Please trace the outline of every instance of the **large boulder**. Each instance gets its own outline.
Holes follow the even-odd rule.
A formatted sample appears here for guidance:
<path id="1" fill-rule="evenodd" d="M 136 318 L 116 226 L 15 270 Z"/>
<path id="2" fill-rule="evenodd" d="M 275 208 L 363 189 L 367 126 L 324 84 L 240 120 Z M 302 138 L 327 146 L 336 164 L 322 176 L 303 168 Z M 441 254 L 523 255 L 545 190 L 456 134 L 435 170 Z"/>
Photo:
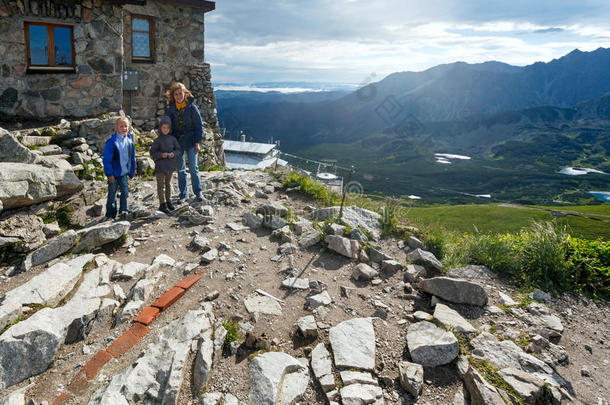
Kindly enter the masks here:
<path id="1" fill-rule="evenodd" d="M 76 253 L 91 249 L 93 249 L 117 240 L 126 234 L 130 227 L 130 223 L 127 221 L 121 221 L 119 222 L 110 222 L 79 230 L 78 232 L 79 240 L 77 246 L 73 249 Z"/>
<path id="2" fill-rule="evenodd" d="M 354 229 L 361 228 L 372 234 L 376 239 L 378 236 L 381 229 L 381 215 L 377 213 L 355 206 L 348 206 L 343 208 L 342 218 L 342 222 Z M 340 207 L 337 206 L 333 207 L 322 208 L 314 211 L 310 214 L 313 220 L 322 221 L 332 217 L 338 216 L 340 211 Z"/>
<path id="3" fill-rule="evenodd" d="M 38 156 L 32 152 L 18 141 L 14 135 L 0 127 L 0 162 L 30 163 L 34 163 Z"/>
<path id="4" fill-rule="evenodd" d="M 96 330 L 111 319 L 114 311 L 120 304 L 115 298 L 114 291 L 109 284 L 110 272 L 118 263 L 110 261 L 102 266 L 92 270 L 85 275 L 81 284 L 70 300 L 65 305 L 55 308 L 44 307 L 29 318 L 14 325 L 0 336 L 0 392 L 9 387 L 46 370 L 51 364 L 62 343 L 70 344 L 81 340 L 91 332 Z"/>
<path id="5" fill-rule="evenodd" d="M 545 381 L 535 375 L 516 369 L 510 368 L 506 368 L 499 371 L 498 375 L 508 383 L 526 403 L 533 405 L 537 403 L 544 393 Z"/>
<path id="6" fill-rule="evenodd" d="M 423 365 L 425 367 L 434 367 L 450 363 L 457 357 L 459 350 L 458 341 L 452 333 L 439 328 L 427 321 L 423 321 L 411 325 L 408 329 L 407 334 L 407 344 L 413 362 Z"/>
<path id="7" fill-rule="evenodd" d="M 336 366 L 342 368 L 350 368 L 374 371 L 375 367 L 375 333 L 373 324 L 370 318 L 354 318 L 340 323 L 329 330 L 329 338 L 333 352 Z"/>
<path id="8" fill-rule="evenodd" d="M 21 242 L 16 248 L 16 252 L 22 253 L 31 251 L 36 249 L 44 243 L 45 237 L 43 230 L 44 226 L 42 219 L 34 215 L 22 214 L 15 214 L 7 217 L 6 219 L 0 220 L 0 237 L 9 238 L 12 240 L 16 239 Z"/>
<path id="9" fill-rule="evenodd" d="M 95 392 L 89 401 L 89 405 L 139 403 L 144 398 L 149 399 L 144 403 L 167 404 L 176 404 L 182 384 L 188 357 L 191 352 L 192 340 L 200 338 L 206 340 L 212 340 L 214 320 L 210 304 L 206 304 L 202 309 L 189 311 L 182 317 L 175 320 L 161 329 L 155 341 L 148 346 L 134 364 L 130 365 L 121 373 L 113 377 L 109 383 Z"/>
<path id="10" fill-rule="evenodd" d="M 505 405 L 506 403 L 496 388 L 484 379 L 474 368 L 470 367 L 464 377 L 464 382 L 471 398 L 471 403 L 474 405 Z"/>
<path id="11" fill-rule="evenodd" d="M 0 305 L 0 330 L 4 329 L 6 326 L 15 320 L 28 308 L 27 305 L 47 306 L 55 306 L 65 297 L 70 293 L 80 278 L 85 265 L 93 259 L 93 255 L 84 255 L 68 261 L 57 263 L 38 275 L 32 278 L 27 282 L 14 289 L 7 292 L 4 296 Z M 51 284 L 49 280 L 53 281 Z"/>
<path id="12" fill-rule="evenodd" d="M 419 283 L 419 288 L 423 291 L 441 298 L 452 303 L 482 306 L 486 305 L 488 300 L 487 294 L 481 285 L 466 280 L 443 277 L 437 277 L 423 280 Z"/>
<path id="13" fill-rule="evenodd" d="M 84 187 L 79 179 L 75 176 L 69 163 L 61 159 L 50 158 L 41 160 L 40 164 L 8 163 L 0 163 L 0 199 L 3 203 L 4 209 L 9 209 L 36 204 L 75 193 Z"/>
<path id="14" fill-rule="evenodd" d="M 76 242 L 77 238 L 77 233 L 73 230 L 69 230 L 47 242 L 46 244 L 29 254 L 25 259 L 22 265 L 24 270 L 28 270 L 32 267 L 45 263 L 63 254 L 72 248 Z"/>
<path id="15" fill-rule="evenodd" d="M 252 404 L 263 405 L 290 405 L 301 398 L 305 391 L 309 383 L 309 372 L 306 360 L 302 362 L 285 353 L 279 352 L 267 352 L 257 356 L 249 363 L 248 367 L 250 376 L 251 388 L 248 401 Z"/>

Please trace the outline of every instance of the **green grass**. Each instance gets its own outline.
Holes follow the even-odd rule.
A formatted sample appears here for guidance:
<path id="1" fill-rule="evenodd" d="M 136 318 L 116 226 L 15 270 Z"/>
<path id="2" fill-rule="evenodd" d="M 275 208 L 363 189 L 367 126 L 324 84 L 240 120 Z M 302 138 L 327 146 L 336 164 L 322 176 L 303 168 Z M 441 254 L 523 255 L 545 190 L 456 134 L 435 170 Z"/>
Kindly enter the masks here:
<path id="1" fill-rule="evenodd" d="M 438 206 L 428 207 L 411 207 L 403 208 L 402 213 L 407 221 L 417 226 L 426 227 L 437 227 L 441 226 L 447 230 L 459 232 L 478 232 L 486 234 L 495 233 L 508 233 L 516 232 L 536 221 L 553 221 L 553 217 L 549 211 L 532 208 L 525 206 L 507 206 L 499 204 L 479 205 Z M 588 239 L 597 239 L 610 240 L 610 223 L 573 216 L 568 216 L 554 219 L 558 224 L 568 226 L 572 235 Z M 610 213 L 610 205 L 605 206 L 574 207 L 564 208 L 570 210 L 600 214 Z"/>
<path id="2" fill-rule="evenodd" d="M 230 350 L 231 342 L 239 341 L 241 338 L 241 333 L 237 321 L 231 319 L 225 321 L 222 323 L 223 327 L 227 330 L 227 333 L 224 342 L 223 349 L 227 354 Z"/>

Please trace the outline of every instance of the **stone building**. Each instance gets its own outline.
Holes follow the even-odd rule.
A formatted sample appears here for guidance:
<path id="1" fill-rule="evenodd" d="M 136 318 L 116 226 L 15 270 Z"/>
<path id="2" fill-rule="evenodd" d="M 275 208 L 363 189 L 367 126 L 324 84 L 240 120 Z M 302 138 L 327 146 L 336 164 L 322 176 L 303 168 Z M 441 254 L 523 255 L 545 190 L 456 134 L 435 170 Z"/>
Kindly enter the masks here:
<path id="1" fill-rule="evenodd" d="M 219 136 L 215 100 L 211 83 L 210 66 L 204 62 L 204 15 L 215 8 L 215 2 L 197 0 L 0 0 L 0 119 L 17 116 L 23 118 L 90 117 L 111 111 L 123 110 L 133 118 L 135 124 L 146 129 L 155 125 L 155 121 L 165 110 L 164 93 L 172 81 L 182 81 L 192 90 L 207 126 Z"/>

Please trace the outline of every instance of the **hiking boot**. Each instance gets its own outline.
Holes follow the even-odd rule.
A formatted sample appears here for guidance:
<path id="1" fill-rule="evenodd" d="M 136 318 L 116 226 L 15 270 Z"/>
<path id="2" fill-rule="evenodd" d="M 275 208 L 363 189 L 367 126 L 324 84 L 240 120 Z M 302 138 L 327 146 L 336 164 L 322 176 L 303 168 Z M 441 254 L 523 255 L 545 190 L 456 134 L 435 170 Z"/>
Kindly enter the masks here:
<path id="1" fill-rule="evenodd" d="M 168 209 L 170 212 L 175 210 L 175 207 L 170 203 L 172 202 L 168 202 L 167 204 L 166 202 L 166 205 Z"/>
<path id="2" fill-rule="evenodd" d="M 196 198 L 195 198 L 197 202 L 203 202 L 203 198 L 201 194 L 196 195 Z"/>
<path id="3" fill-rule="evenodd" d="M 166 203 L 164 203 L 160 205 L 159 210 L 160 211 L 166 214 L 169 214 L 170 212 Z"/>

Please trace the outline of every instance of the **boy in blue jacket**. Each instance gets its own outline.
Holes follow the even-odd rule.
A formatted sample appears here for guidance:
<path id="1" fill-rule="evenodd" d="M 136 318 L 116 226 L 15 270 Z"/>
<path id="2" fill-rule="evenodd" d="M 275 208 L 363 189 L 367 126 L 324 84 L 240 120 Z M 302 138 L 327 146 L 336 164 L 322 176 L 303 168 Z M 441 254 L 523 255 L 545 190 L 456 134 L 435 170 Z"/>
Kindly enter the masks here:
<path id="1" fill-rule="evenodd" d="M 129 130 L 129 120 L 125 117 L 119 117 L 116 122 L 115 127 L 115 131 L 106 142 L 103 154 L 103 161 L 104 171 L 108 179 L 108 194 L 106 208 L 106 214 L 104 220 L 114 219 L 117 215 L 116 200 L 116 193 L 120 187 L 120 214 L 128 214 L 128 208 L 127 202 L 128 194 L 128 177 L 133 178 L 136 169 L 135 154 L 135 148 Z"/>

